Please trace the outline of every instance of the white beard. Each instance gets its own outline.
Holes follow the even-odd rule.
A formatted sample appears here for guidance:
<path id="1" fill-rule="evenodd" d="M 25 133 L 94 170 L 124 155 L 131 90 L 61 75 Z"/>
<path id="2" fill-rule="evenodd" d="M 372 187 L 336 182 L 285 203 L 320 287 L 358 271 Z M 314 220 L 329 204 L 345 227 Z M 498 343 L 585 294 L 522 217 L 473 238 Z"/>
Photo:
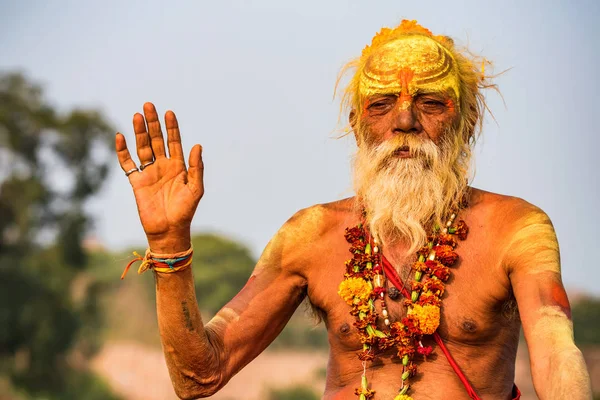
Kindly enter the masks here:
<path id="1" fill-rule="evenodd" d="M 424 141 L 412 134 L 399 135 L 376 146 L 363 142 L 357 151 L 354 161 L 354 187 L 361 206 L 367 213 L 367 224 L 372 234 L 384 244 L 390 244 L 401 241 L 409 244 L 408 253 L 413 253 L 426 243 L 427 235 L 435 224 L 442 226 L 443 221 L 451 212 L 456 210 L 467 187 L 467 177 L 469 160 L 471 152 L 468 146 L 460 143 L 459 135 L 449 131 L 442 138 L 454 138 L 453 142 L 447 139 L 442 141 L 439 146 L 428 139 Z M 405 145 L 409 146 L 411 158 L 401 158 L 393 153 Z"/>

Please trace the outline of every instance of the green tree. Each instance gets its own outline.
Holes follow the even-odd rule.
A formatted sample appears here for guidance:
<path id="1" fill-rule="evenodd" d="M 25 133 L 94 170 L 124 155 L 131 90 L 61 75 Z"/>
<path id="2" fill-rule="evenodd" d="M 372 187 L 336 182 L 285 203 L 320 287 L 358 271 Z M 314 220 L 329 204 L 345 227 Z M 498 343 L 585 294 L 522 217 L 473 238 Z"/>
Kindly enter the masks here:
<path id="1" fill-rule="evenodd" d="M 215 313 L 238 293 L 244 286 L 251 274 L 256 262 L 252 256 L 248 248 L 239 243 L 227 238 L 212 234 L 199 234 L 192 237 L 192 243 L 194 250 L 194 274 L 197 299 L 201 309 Z"/>
<path id="2" fill-rule="evenodd" d="M 598 345 L 600 344 L 600 299 L 596 298 L 583 298 L 574 304 L 572 308 L 572 317 L 574 328 L 574 337 L 577 344 L 581 346 Z"/>
<path id="3" fill-rule="evenodd" d="M 95 319 L 97 311 L 93 305 L 97 288 L 92 285 L 87 288 L 84 298 L 75 302 L 72 295 L 74 278 L 86 267 L 86 253 L 81 244 L 91 221 L 84 208 L 85 201 L 98 191 L 107 174 L 110 160 L 110 146 L 113 130 L 98 111 L 78 109 L 60 113 L 44 98 L 42 88 L 19 73 L 0 73 L 0 273 L 3 277 L 0 286 L 0 375 L 8 376 L 14 385 L 28 393 L 50 397 L 71 398 L 68 392 L 78 385 L 82 388 L 98 386 L 93 379 L 74 372 L 67 360 L 84 322 Z"/>

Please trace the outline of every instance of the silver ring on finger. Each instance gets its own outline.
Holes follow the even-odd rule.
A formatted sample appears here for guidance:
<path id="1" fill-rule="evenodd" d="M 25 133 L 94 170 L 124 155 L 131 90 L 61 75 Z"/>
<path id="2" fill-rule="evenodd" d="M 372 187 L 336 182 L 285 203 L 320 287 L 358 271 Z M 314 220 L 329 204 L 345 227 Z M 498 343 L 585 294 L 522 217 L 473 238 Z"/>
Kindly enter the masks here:
<path id="1" fill-rule="evenodd" d="M 141 170 L 139 171 L 142 171 L 147 167 L 153 164 L 154 162 L 155 161 L 151 161 L 141 165 L 139 169 Z"/>
<path id="2" fill-rule="evenodd" d="M 139 172 L 139 171 L 137 167 L 132 169 L 131 169 L 125 172 L 126 177 L 127 177 L 133 173 L 135 172 Z"/>

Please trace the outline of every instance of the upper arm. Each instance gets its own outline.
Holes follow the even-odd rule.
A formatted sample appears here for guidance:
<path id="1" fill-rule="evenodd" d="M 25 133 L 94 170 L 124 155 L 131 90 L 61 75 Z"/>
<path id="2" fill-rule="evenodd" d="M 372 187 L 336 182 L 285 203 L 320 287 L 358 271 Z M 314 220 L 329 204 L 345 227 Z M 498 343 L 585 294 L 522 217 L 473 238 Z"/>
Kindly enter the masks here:
<path id="1" fill-rule="evenodd" d="M 570 306 L 561 278 L 559 247 L 553 226 L 547 215 L 536 207 L 527 204 L 520 206 L 514 224 L 510 231 L 504 257 L 504 262 L 518 305 L 520 315 L 532 362 L 533 369 L 541 365 L 551 354 L 574 346 Z"/>
<path id="2" fill-rule="evenodd" d="M 306 261 L 306 252 L 312 238 L 318 235 L 317 221 L 307 219 L 306 211 L 301 211 L 289 220 L 270 241 L 260 258 L 252 274 L 244 288 L 226 305 L 215 316 L 205 327 L 208 336 L 220 353 L 221 369 L 224 379 L 223 384 L 267 347 L 281 331 L 305 296 L 307 281 L 303 272 Z"/>

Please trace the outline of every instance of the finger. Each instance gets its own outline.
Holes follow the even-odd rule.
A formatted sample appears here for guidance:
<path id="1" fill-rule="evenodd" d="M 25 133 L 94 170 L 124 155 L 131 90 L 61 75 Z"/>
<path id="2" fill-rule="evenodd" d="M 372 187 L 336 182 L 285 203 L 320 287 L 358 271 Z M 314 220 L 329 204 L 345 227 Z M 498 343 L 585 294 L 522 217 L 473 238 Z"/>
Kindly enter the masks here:
<path id="1" fill-rule="evenodd" d="M 141 165 L 143 165 L 154 160 L 154 155 L 152 149 L 150 145 L 150 138 L 146 130 L 146 125 L 143 117 L 140 113 L 136 113 L 133 118 L 133 123 L 136 140 L 137 152 Z"/>
<path id="2" fill-rule="evenodd" d="M 199 194 L 200 197 L 202 197 L 204 190 L 203 176 L 204 172 L 204 166 L 202 158 L 202 146 L 197 144 L 191 149 L 189 159 L 188 180 L 188 184 L 194 193 Z"/>
<path id="3" fill-rule="evenodd" d="M 153 104 L 149 102 L 144 104 L 143 108 L 149 135 L 151 140 L 151 145 L 155 158 L 165 157 L 165 152 L 164 141 L 159 120 L 158 115 L 155 108 Z"/>
<path id="4" fill-rule="evenodd" d="M 124 172 L 127 172 L 137 168 L 136 164 L 131 157 L 127 146 L 125 138 L 121 133 L 117 133 L 115 137 L 115 148 L 117 155 L 119 163 Z"/>
<path id="5" fill-rule="evenodd" d="M 174 112 L 169 110 L 165 115 L 165 120 L 167 132 L 167 140 L 169 155 L 172 158 L 179 159 L 185 162 L 183 152 L 181 141 L 180 133 L 177 119 Z"/>

